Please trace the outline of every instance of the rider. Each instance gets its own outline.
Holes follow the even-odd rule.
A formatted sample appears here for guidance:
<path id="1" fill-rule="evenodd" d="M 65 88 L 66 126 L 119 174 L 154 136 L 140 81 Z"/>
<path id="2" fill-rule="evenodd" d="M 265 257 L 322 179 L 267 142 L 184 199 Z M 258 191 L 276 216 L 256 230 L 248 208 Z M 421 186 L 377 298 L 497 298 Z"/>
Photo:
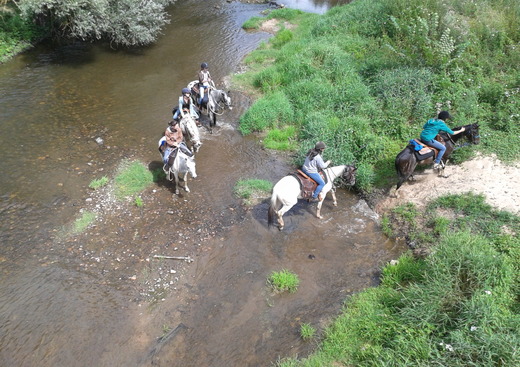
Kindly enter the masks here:
<path id="1" fill-rule="evenodd" d="M 205 61 L 201 65 L 201 69 L 198 73 L 199 85 L 199 92 L 200 96 L 199 101 L 199 105 L 203 103 L 202 102 L 204 98 L 205 89 L 209 89 L 209 88 L 213 82 L 210 74 L 208 69 L 208 65 Z"/>
<path id="2" fill-rule="evenodd" d="M 465 131 L 465 128 L 463 127 L 455 132 L 450 129 L 446 124 L 445 121 L 452 118 L 448 111 L 440 111 L 436 119 L 432 119 L 428 120 L 424 126 L 420 136 L 420 140 L 425 144 L 429 146 L 439 150 L 437 157 L 434 162 L 433 168 L 436 169 L 443 168 L 444 164 L 441 160 L 446 150 L 445 145 L 440 142 L 435 140 L 435 138 L 440 131 L 444 131 L 452 135 L 455 135 Z"/>
<path id="3" fill-rule="evenodd" d="M 189 111 L 190 115 L 194 118 L 198 126 L 200 126 L 199 121 L 199 116 L 197 112 L 196 113 L 196 108 L 191 97 L 191 91 L 187 88 L 183 88 L 181 92 L 183 94 L 179 98 L 179 102 L 174 114 L 173 117 L 174 120 L 179 120 L 182 118 L 186 117 L 187 111 Z M 179 117 L 180 114 L 180 118 Z"/>
<path id="4" fill-rule="evenodd" d="M 319 184 L 313 194 L 312 201 L 319 201 L 323 200 L 320 193 L 326 183 L 324 181 L 319 173 L 319 169 L 324 169 L 330 164 L 330 160 L 326 162 L 323 161 L 322 155 L 326 147 L 324 143 L 320 141 L 316 143 L 315 147 L 307 152 L 307 156 L 301 170 Z"/>
<path id="5" fill-rule="evenodd" d="M 163 138 L 159 142 L 159 150 L 162 154 L 163 158 L 163 162 L 165 165 L 172 166 L 173 162 L 173 156 L 169 162 L 171 153 L 177 148 L 181 149 L 184 153 L 190 156 L 192 155 L 191 151 L 187 147 L 184 142 L 184 138 L 181 129 L 177 120 L 170 121 L 166 130 Z"/>

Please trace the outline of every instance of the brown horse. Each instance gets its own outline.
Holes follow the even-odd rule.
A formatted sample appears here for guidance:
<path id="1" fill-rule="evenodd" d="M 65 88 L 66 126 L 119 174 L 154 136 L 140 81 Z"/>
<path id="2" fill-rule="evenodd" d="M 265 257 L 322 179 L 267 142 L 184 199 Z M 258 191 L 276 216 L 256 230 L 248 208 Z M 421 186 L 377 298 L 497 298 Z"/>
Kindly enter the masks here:
<path id="1" fill-rule="evenodd" d="M 398 154 L 395 160 L 395 165 L 399 178 L 396 189 L 396 192 L 406 180 L 413 177 L 413 173 L 417 165 L 430 164 L 434 163 L 434 156 L 420 161 L 415 155 L 413 147 L 408 146 Z M 467 138 L 472 144 L 479 144 L 480 140 L 479 129 L 479 125 L 475 122 L 474 124 L 464 125 L 465 131 L 456 135 L 450 135 L 444 132 L 439 132 L 444 141 L 446 149 L 442 159 L 443 163 L 446 163 L 450 155 L 456 148 L 456 142 L 463 137 Z M 462 127 L 460 127 L 452 129 L 456 131 Z"/>

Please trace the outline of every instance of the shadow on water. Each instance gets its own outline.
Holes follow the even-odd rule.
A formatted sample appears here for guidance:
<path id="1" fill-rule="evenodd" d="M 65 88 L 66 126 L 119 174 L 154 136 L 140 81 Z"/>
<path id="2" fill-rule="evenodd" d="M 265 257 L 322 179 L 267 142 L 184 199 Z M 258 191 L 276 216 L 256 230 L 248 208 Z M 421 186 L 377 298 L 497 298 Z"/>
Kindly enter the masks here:
<path id="1" fill-rule="evenodd" d="M 267 226 L 267 200 L 247 211 L 232 192 L 237 179 L 256 178 L 274 182 L 294 169 L 276 154 L 262 149 L 255 137 L 243 137 L 236 131 L 238 118 L 252 102 L 246 97 L 233 92 L 233 111 L 222 116 L 213 134 L 201 127 L 203 145 L 197 157 L 197 179 L 190 181 L 191 192 L 174 195 L 171 183 L 161 179 L 140 195 L 143 206 L 109 199 L 111 191 L 91 191 L 88 183 L 105 175 L 111 177 L 123 159 L 143 161 L 152 172 L 162 167 L 156 147 L 181 88 L 193 79 L 201 61 L 207 61 L 217 85 L 224 85 L 224 77 L 236 70 L 242 58 L 269 35 L 262 33 L 250 33 L 240 30 L 241 23 L 265 9 L 267 5 L 217 1 L 214 7 L 200 1 L 186 0 L 172 6 L 172 22 L 157 45 L 132 52 L 112 51 L 96 45 L 75 43 L 52 50 L 39 48 L 0 67 L 0 109 L 2 113 L 0 197 L 0 280 L 2 328 L 0 334 L 0 365 L 10 366 L 196 366 L 249 366 L 268 365 L 280 356 L 306 355 L 314 344 L 301 342 L 298 333 L 300 323 L 310 323 L 321 332 L 349 294 L 377 283 L 378 267 L 403 251 L 382 236 L 374 215 L 352 192 L 338 190 L 338 208 L 327 199 L 322 209 L 324 220 L 315 219 L 315 205 L 301 202 L 286 214 L 284 232 Z M 297 273 L 302 283 L 295 294 L 274 294 L 265 286 L 268 274 L 285 268 Z M 98 214 L 94 224 L 78 235 L 63 234 L 85 211 Z M 194 262 L 157 259 L 156 255 L 189 256 Z M 200 38 L 200 26 L 204 25 L 207 37 Z M 316 7 L 332 3 L 315 1 Z"/>

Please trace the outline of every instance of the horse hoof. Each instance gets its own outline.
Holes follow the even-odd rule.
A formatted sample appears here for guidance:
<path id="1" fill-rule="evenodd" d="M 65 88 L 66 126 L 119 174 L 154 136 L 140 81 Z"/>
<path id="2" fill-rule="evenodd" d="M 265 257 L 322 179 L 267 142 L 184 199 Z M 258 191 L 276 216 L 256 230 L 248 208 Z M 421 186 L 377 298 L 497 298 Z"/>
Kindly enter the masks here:
<path id="1" fill-rule="evenodd" d="M 279 226 L 279 231 L 282 231 L 284 227 L 283 226 Z"/>
<path id="2" fill-rule="evenodd" d="M 333 206 L 337 206 L 337 202 L 335 202 L 334 201 Z"/>
<path id="3" fill-rule="evenodd" d="M 186 187 L 185 190 L 186 192 L 190 192 L 190 189 Z"/>

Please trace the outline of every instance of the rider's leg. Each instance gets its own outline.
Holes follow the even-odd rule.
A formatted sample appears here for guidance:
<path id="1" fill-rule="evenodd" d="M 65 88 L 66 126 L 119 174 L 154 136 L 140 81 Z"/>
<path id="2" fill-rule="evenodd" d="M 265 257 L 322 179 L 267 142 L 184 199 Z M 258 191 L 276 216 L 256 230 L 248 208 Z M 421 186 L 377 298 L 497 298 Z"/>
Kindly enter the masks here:
<path id="1" fill-rule="evenodd" d="M 446 146 L 441 143 L 433 139 L 429 141 L 422 141 L 422 142 L 431 147 L 433 147 L 439 150 L 439 152 L 436 159 L 435 160 L 434 164 L 439 164 L 446 150 Z"/>
<path id="2" fill-rule="evenodd" d="M 206 87 L 204 85 L 200 85 L 199 90 L 199 96 L 200 94 L 199 101 L 199 105 L 203 103 L 202 102 L 204 98 L 204 91 Z"/>
<path id="3" fill-rule="evenodd" d="M 314 192 L 313 197 L 314 199 L 318 197 L 319 194 L 325 185 L 325 183 L 319 173 L 308 173 L 306 172 L 308 176 L 318 183 L 318 185 L 315 191 Z"/>
<path id="4" fill-rule="evenodd" d="M 174 114 L 173 117 L 174 120 L 178 120 L 180 112 L 180 111 L 181 110 L 177 109 Z"/>

